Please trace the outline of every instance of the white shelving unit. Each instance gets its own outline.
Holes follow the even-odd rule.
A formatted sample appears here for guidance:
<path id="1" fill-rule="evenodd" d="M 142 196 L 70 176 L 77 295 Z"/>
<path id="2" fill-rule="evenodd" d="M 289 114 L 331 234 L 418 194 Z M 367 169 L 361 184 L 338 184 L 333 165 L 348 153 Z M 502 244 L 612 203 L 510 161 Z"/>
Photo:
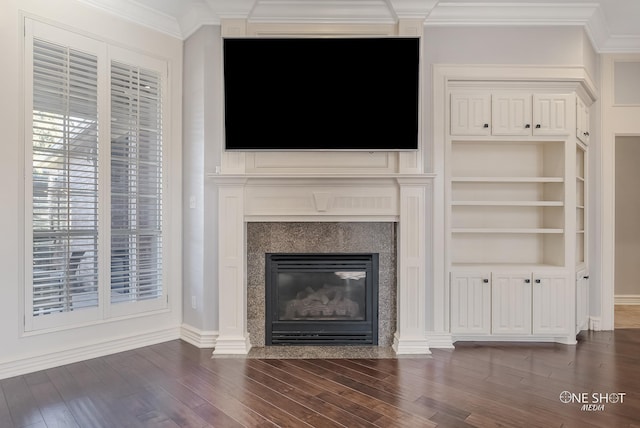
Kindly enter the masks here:
<path id="1" fill-rule="evenodd" d="M 564 229 L 564 184 L 565 180 L 564 163 L 564 146 L 562 142 L 553 141 L 541 142 L 452 140 L 451 144 L 450 215 L 452 262 L 454 266 L 472 263 L 501 264 L 524 264 L 560 266 L 564 264 L 562 236 Z"/>
<path id="2" fill-rule="evenodd" d="M 449 92 L 449 133 L 445 151 L 447 216 L 447 260 L 450 276 L 450 326 L 454 340 L 536 340 L 575 343 L 576 305 L 576 268 L 586 269 L 586 147 L 577 140 L 577 133 L 588 132 L 577 128 L 578 96 L 572 89 L 556 93 L 501 89 L 494 92 L 490 88 L 471 90 L 468 81 L 463 90 Z M 580 305 L 585 306 L 582 294 Z"/>

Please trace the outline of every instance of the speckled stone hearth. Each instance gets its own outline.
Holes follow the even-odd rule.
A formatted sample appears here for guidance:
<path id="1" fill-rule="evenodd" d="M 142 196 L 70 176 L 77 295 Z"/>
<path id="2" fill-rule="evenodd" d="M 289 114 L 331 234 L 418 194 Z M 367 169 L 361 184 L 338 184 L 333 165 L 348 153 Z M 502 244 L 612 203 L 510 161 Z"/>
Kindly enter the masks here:
<path id="1" fill-rule="evenodd" d="M 307 223 L 285 222 L 249 222 L 247 226 L 247 312 L 248 330 L 252 347 L 251 354 L 265 355 L 265 268 L 265 253 L 379 253 L 379 291 L 378 308 L 379 346 L 374 348 L 382 348 L 369 351 L 370 355 L 381 355 L 380 351 L 391 346 L 396 328 L 396 242 L 395 223 L 343 222 L 338 223 L 328 222 Z M 295 355 L 294 349 L 282 350 L 275 349 L 268 352 L 278 354 L 283 352 L 287 355 Z M 323 351 L 319 350 L 323 355 L 333 348 L 353 348 L 351 347 L 328 347 L 322 346 L 316 348 L 328 348 Z M 308 347 L 293 347 L 267 347 L 270 348 L 306 348 L 305 355 L 309 354 Z M 389 347 L 387 352 L 393 354 Z M 354 347 L 350 352 L 357 351 Z"/>

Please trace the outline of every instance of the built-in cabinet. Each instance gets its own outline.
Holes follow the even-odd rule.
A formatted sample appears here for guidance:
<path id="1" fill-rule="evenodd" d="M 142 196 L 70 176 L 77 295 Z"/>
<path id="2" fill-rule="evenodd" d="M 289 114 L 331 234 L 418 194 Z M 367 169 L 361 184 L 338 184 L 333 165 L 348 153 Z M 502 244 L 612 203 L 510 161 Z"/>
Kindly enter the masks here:
<path id="1" fill-rule="evenodd" d="M 544 336 L 562 336 L 570 334 L 573 330 L 572 305 L 570 283 L 568 276 L 562 272 L 526 272 L 522 271 L 476 272 L 453 271 L 451 275 L 451 332 L 455 335 L 509 335 L 524 338 L 535 335 Z"/>
<path id="2" fill-rule="evenodd" d="M 588 306 L 588 275 L 579 273 L 587 270 L 586 243 L 587 147 L 583 139 L 588 137 L 588 105 L 574 88 L 559 85 L 556 91 L 538 90 L 523 83 L 522 88 L 512 85 L 507 88 L 474 87 L 467 81 L 462 89 L 452 88 L 449 93 L 449 131 L 446 150 L 447 206 L 447 255 L 450 277 L 450 330 L 454 339 L 547 340 L 575 343 L 575 333 L 584 327 Z"/>
<path id="3" fill-rule="evenodd" d="M 576 123 L 576 136 L 579 140 L 585 144 L 589 144 L 590 132 L 590 108 L 581 98 L 577 98 L 576 103 L 577 120 Z"/>
<path id="4" fill-rule="evenodd" d="M 573 110 L 569 106 L 575 98 L 572 94 L 550 94 L 501 92 L 493 93 L 457 92 L 451 94 L 451 124 L 450 129 L 451 135 L 469 135 L 484 136 L 489 135 L 504 136 L 540 136 L 545 135 L 562 136 L 571 134 L 570 119 L 567 115 Z"/>

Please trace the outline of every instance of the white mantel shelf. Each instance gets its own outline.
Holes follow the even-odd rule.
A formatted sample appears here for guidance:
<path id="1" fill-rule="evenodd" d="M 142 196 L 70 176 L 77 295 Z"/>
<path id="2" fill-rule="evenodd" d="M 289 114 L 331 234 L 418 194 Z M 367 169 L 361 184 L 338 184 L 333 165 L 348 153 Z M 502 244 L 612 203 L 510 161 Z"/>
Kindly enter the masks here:
<path id="1" fill-rule="evenodd" d="M 285 180 L 308 179 L 323 179 L 368 180 L 384 179 L 391 180 L 396 179 L 419 180 L 423 180 L 427 181 L 436 178 L 436 174 L 431 173 L 417 174 L 390 173 L 372 174 L 319 173 L 315 173 L 303 174 L 299 173 L 259 174 L 226 174 L 208 173 L 207 178 L 222 182 L 224 181 L 245 180 Z"/>
<path id="2" fill-rule="evenodd" d="M 432 236 L 432 203 L 434 174 L 385 173 L 381 174 L 326 173 L 265 174 L 208 174 L 207 177 L 218 191 L 218 246 L 219 334 L 214 351 L 216 355 L 248 353 L 251 346 L 247 328 L 246 244 L 246 223 L 253 221 L 323 221 L 328 222 L 389 221 L 398 223 L 397 262 L 397 330 L 394 336 L 393 348 L 397 354 L 430 354 L 426 326 L 427 301 L 426 296 L 431 276 L 427 274 L 427 261 L 431 258 Z"/>

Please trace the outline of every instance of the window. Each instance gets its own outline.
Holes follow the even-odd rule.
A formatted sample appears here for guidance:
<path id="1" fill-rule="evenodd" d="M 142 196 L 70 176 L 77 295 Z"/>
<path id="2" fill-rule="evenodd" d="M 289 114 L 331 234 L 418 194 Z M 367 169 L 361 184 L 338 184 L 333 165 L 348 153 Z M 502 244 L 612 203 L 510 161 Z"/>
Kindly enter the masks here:
<path id="1" fill-rule="evenodd" d="M 165 308 L 167 303 L 163 269 L 163 192 L 165 177 L 163 171 L 163 86 L 166 79 L 166 63 L 34 21 L 27 20 L 25 40 L 27 80 L 28 149 L 27 213 L 31 226 L 27 232 L 27 279 L 25 330 L 35 330 Z"/>
<path id="2" fill-rule="evenodd" d="M 97 58 L 93 55 L 34 38 L 33 45 L 33 72 L 32 206 L 33 246 L 33 315 L 45 315 L 57 312 L 65 312 L 84 307 L 96 307 L 98 303 L 98 265 L 98 227 L 97 102 Z"/>
<path id="3" fill-rule="evenodd" d="M 111 302 L 159 298 L 162 294 L 162 184 L 161 81 L 158 73 L 113 61 L 111 67 Z"/>

